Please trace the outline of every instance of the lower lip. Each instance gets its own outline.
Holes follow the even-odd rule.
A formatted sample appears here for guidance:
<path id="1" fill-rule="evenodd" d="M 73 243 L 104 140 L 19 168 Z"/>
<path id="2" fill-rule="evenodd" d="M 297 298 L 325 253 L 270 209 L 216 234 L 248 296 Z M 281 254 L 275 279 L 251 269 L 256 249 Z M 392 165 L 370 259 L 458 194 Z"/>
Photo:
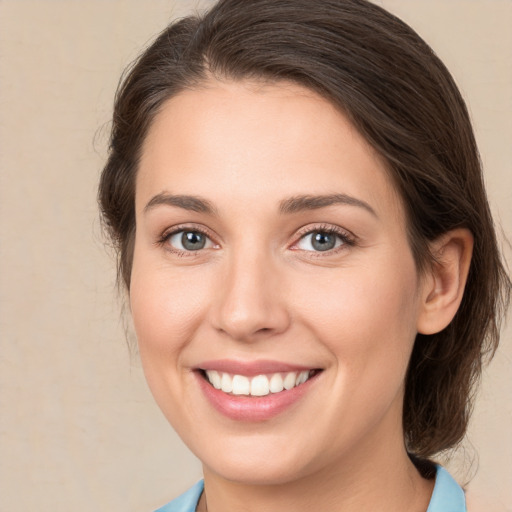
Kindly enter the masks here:
<path id="1" fill-rule="evenodd" d="M 197 378 L 201 389 L 206 397 L 216 410 L 228 418 L 239 421 L 255 422 L 268 420 L 282 413 L 302 398 L 310 389 L 319 376 L 321 371 L 309 379 L 304 383 L 289 390 L 284 390 L 278 393 L 274 393 L 261 397 L 256 397 L 241 395 L 234 395 L 228 394 L 214 388 L 199 372 L 195 372 Z"/>

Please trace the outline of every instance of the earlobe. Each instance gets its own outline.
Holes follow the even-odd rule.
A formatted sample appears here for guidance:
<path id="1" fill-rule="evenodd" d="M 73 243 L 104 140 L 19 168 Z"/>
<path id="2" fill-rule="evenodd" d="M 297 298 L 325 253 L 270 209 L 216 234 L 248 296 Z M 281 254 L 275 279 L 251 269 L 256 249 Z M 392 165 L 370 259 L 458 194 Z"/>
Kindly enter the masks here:
<path id="1" fill-rule="evenodd" d="M 417 329 L 420 334 L 433 334 L 441 331 L 450 323 L 459 308 L 464 292 L 471 260 L 473 245 L 473 236 L 469 230 L 464 228 L 459 228 L 446 233 L 431 243 L 430 249 L 434 259 L 431 267 L 423 278 L 422 293 Z"/>

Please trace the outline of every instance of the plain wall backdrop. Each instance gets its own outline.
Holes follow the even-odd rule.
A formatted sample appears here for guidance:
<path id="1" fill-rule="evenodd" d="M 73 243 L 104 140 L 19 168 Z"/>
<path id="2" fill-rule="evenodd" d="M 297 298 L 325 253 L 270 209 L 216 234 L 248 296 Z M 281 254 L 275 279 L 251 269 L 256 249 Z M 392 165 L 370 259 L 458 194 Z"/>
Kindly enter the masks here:
<path id="1" fill-rule="evenodd" d="M 115 294 L 115 264 L 101 234 L 96 203 L 96 187 L 105 155 L 113 97 L 121 71 L 170 20 L 212 2 L 181 0 L 0 0 L 0 469 L 0 512 L 121 511 L 150 511 L 177 495 L 200 477 L 200 467 L 163 418 L 149 394 L 136 356 L 130 358 L 121 313 L 121 302 Z M 510 239 L 512 232 L 512 6 L 511 0 L 383 0 L 378 2 L 407 21 L 427 40 L 451 70 L 469 106 L 483 160 L 489 196 L 495 217 Z M 484 376 L 467 442 L 448 465 L 463 483 L 473 476 L 469 488 L 488 498 L 488 511 L 512 509 L 512 330 L 510 325 L 503 335 L 501 348 Z M 512 252 L 505 246 L 508 261 Z"/>

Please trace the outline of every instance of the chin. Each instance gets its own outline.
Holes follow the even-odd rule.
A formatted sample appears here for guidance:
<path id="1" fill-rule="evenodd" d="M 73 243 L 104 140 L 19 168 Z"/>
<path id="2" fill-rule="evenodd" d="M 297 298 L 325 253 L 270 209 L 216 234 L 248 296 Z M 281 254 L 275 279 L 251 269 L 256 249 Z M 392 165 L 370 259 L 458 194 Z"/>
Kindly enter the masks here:
<path id="1" fill-rule="evenodd" d="M 302 472 L 298 472 L 295 464 L 293 471 L 288 465 L 276 464 L 272 460 L 270 463 L 252 462 L 247 460 L 242 462 L 226 461 L 215 461 L 213 468 L 204 464 L 205 473 L 212 472 L 226 480 L 244 485 L 258 486 L 273 485 L 282 485 L 296 480 L 303 476 Z"/>
<path id="2" fill-rule="evenodd" d="M 205 473 L 212 472 L 224 479 L 246 485 L 274 485 L 285 484 L 297 480 L 311 472 L 313 464 L 307 452 L 297 445 L 292 445 L 288 442 L 265 442 L 258 434 L 254 434 L 250 439 L 237 440 L 240 442 L 227 442 L 228 446 L 220 444 L 216 447 L 210 446 L 207 453 L 196 453 L 203 462 Z"/>

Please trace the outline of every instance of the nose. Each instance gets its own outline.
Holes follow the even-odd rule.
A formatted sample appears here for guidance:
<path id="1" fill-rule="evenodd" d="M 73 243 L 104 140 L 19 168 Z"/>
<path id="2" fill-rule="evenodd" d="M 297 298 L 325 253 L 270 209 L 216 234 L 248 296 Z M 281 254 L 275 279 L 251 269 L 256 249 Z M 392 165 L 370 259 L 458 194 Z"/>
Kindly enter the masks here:
<path id="1" fill-rule="evenodd" d="M 220 289 L 216 296 L 214 305 L 211 311 L 215 329 L 238 341 L 249 342 L 279 334 L 285 331 L 290 323 L 290 317 L 285 298 L 282 275 L 277 267 L 268 256 L 248 251 L 244 254 L 238 254 L 226 263 L 226 270 L 220 274 Z"/>

